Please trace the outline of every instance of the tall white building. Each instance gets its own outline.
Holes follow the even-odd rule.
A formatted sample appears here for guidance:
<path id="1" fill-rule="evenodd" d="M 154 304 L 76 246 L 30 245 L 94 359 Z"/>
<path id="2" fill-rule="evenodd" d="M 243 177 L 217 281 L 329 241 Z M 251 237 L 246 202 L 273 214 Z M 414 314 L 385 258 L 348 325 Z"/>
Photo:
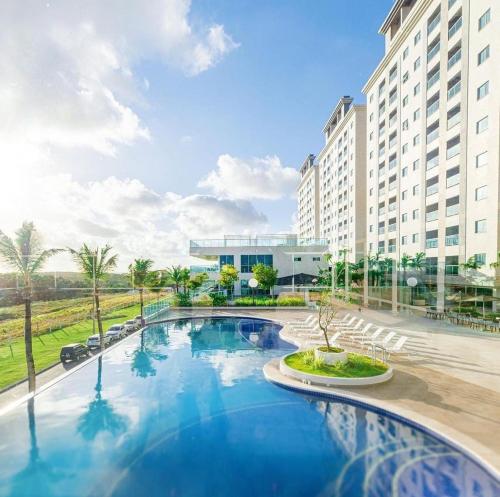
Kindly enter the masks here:
<path id="1" fill-rule="evenodd" d="M 316 239 L 320 237 L 319 230 L 319 174 L 318 167 L 313 154 L 309 154 L 300 169 L 300 183 L 297 189 L 298 209 L 298 230 L 299 238 L 308 239 Z"/>
<path id="2" fill-rule="evenodd" d="M 365 240 L 366 224 L 366 105 L 354 105 L 351 97 L 346 96 L 341 98 L 324 126 L 325 145 L 318 157 L 319 167 L 319 202 L 320 206 L 319 227 L 319 235 L 329 241 L 333 257 L 340 258 L 343 250 L 347 250 L 347 260 L 356 261 L 363 257 Z"/>
<path id="3" fill-rule="evenodd" d="M 362 90 L 367 96 L 367 245 L 367 251 L 384 253 L 399 260 L 402 254 L 426 253 L 428 267 L 435 268 L 438 291 L 438 305 L 444 305 L 444 275 L 457 273 L 459 264 L 472 257 L 484 264 L 484 271 L 489 273 L 489 264 L 496 261 L 499 248 L 499 213 L 500 5 L 499 0 L 396 0 L 379 32 L 385 36 L 385 55 Z"/>

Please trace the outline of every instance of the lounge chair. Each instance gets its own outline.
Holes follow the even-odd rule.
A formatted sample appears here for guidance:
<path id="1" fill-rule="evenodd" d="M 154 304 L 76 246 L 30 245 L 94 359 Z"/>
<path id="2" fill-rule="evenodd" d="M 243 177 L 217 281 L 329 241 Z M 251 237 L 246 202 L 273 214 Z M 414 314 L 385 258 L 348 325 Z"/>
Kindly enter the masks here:
<path id="1" fill-rule="evenodd" d="M 349 339 L 354 342 L 354 341 L 358 340 L 362 341 L 363 339 L 366 335 L 369 330 L 373 325 L 372 323 L 367 323 L 361 330 L 357 329 L 350 330 L 346 330 L 346 334 Z"/>
<path id="2" fill-rule="evenodd" d="M 396 336 L 396 332 L 392 331 L 390 331 L 383 339 L 379 340 L 374 340 L 372 339 L 369 343 L 367 347 L 369 349 L 371 348 L 373 354 L 375 355 L 376 348 L 380 348 L 384 349 L 384 348 L 388 347 L 389 343 L 392 339 L 392 338 Z"/>
<path id="3" fill-rule="evenodd" d="M 373 341 L 376 341 L 385 330 L 385 328 L 383 327 L 378 327 L 371 335 L 367 334 L 362 338 L 361 343 L 363 345 L 366 343 Z"/>
<path id="4" fill-rule="evenodd" d="M 308 324 L 315 316 L 314 314 L 309 314 L 305 320 L 301 320 L 289 321 L 286 323 L 291 326 L 298 325 Z"/>
<path id="5" fill-rule="evenodd" d="M 385 362 L 389 358 L 391 354 L 403 352 L 404 346 L 408 339 L 408 337 L 406 336 L 402 336 L 391 346 L 392 345 L 383 346 L 379 346 L 383 351 L 383 356 Z"/>
<path id="6" fill-rule="evenodd" d="M 335 328 L 346 331 L 348 330 L 357 331 L 355 330 L 360 330 L 364 322 L 364 318 L 359 318 L 358 320 L 346 325 L 335 325 Z"/>
<path id="7" fill-rule="evenodd" d="M 306 341 L 306 346 L 315 345 L 326 345 L 323 334 L 320 336 L 324 339 L 322 339 L 319 337 L 311 339 Z M 331 345 L 335 344 L 338 339 L 342 334 L 341 332 L 337 332 L 330 336 L 329 337 L 329 341 Z"/>
<path id="8" fill-rule="evenodd" d="M 337 328 L 344 328 L 353 327 L 356 323 L 356 319 L 358 319 L 354 316 L 347 321 L 345 322 L 335 322 L 331 323 Z"/>
<path id="9" fill-rule="evenodd" d="M 298 325 L 290 326 L 291 329 L 296 332 L 299 332 L 310 329 L 316 326 L 318 326 L 318 318 L 315 317 L 307 323 L 308 324 L 304 323 L 300 325 Z"/>
<path id="10" fill-rule="evenodd" d="M 332 322 L 333 323 L 339 324 L 342 323 L 346 323 L 348 320 L 353 318 L 350 313 L 348 313 L 341 319 L 334 318 Z"/>

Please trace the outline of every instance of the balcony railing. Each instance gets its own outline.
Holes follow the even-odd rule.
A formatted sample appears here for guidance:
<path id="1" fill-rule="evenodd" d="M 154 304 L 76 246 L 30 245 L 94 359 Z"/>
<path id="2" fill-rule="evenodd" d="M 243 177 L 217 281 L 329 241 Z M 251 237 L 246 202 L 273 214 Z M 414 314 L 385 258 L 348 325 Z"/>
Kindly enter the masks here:
<path id="1" fill-rule="evenodd" d="M 447 95 L 448 100 L 449 100 L 459 93 L 461 90 L 461 81 L 459 81 L 448 90 Z"/>
<path id="2" fill-rule="evenodd" d="M 427 61 L 430 62 L 435 55 L 439 52 L 440 48 L 440 42 L 438 42 L 428 51 L 427 56 Z"/>
<path id="3" fill-rule="evenodd" d="M 461 17 L 449 28 L 448 33 L 448 38 L 450 39 L 462 26 L 462 17 Z"/>
<path id="4" fill-rule="evenodd" d="M 389 203 L 388 210 L 390 212 L 394 211 L 395 209 L 396 211 L 396 202 L 392 202 L 394 203 Z"/>
<path id="5" fill-rule="evenodd" d="M 446 156 L 447 159 L 453 158 L 454 157 L 460 153 L 460 143 L 457 143 L 457 144 L 447 149 Z"/>
<path id="6" fill-rule="evenodd" d="M 452 116 L 452 117 L 448 119 L 447 123 L 447 127 L 448 131 L 450 129 L 460 122 L 461 117 L 461 113 L 459 112 L 458 112 Z"/>
<path id="7" fill-rule="evenodd" d="M 431 143 L 432 142 L 439 137 L 439 127 L 428 134 L 426 140 L 427 144 Z"/>
<path id="8" fill-rule="evenodd" d="M 438 80 L 439 82 L 440 75 L 440 71 L 438 71 L 432 75 L 427 81 L 427 89 L 430 89 Z"/>
<path id="9" fill-rule="evenodd" d="M 445 238 L 445 245 L 448 246 L 455 246 L 459 244 L 459 235 L 457 234 L 453 235 L 447 235 Z"/>
<path id="10" fill-rule="evenodd" d="M 426 215 L 426 222 L 430 222 L 434 221 L 438 219 L 438 210 L 434 210 L 436 211 L 427 212 Z"/>
<path id="11" fill-rule="evenodd" d="M 437 248 L 438 244 L 438 239 L 436 238 L 432 238 L 434 239 L 427 239 L 425 244 L 426 248 Z"/>
<path id="12" fill-rule="evenodd" d="M 426 190 L 426 196 L 429 196 L 434 194 L 438 192 L 439 190 L 438 183 L 436 183 L 434 184 L 429 186 Z"/>
<path id="13" fill-rule="evenodd" d="M 431 116 L 431 115 L 439 109 L 439 100 L 437 100 L 427 107 L 427 117 Z"/>
<path id="14" fill-rule="evenodd" d="M 389 224 L 388 227 L 388 232 L 392 232 L 396 231 L 397 225 L 395 224 Z"/>
<path id="15" fill-rule="evenodd" d="M 396 167 L 397 165 L 397 159 L 394 159 L 390 160 L 388 165 L 389 169 L 390 170 Z"/>
<path id="16" fill-rule="evenodd" d="M 458 214 L 459 212 L 459 204 L 453 204 L 455 205 L 447 206 L 446 211 L 446 216 L 453 216 Z"/>
<path id="17" fill-rule="evenodd" d="M 428 25 L 427 31 L 429 35 L 432 32 L 439 23 L 440 21 L 440 14 L 438 14 Z"/>
<path id="18" fill-rule="evenodd" d="M 460 180 L 460 174 L 457 174 L 447 178 L 446 184 L 447 188 L 449 188 L 459 184 Z"/>
<path id="19" fill-rule="evenodd" d="M 389 245 L 388 247 L 388 251 L 389 253 L 393 253 L 396 252 L 396 245 Z"/>
<path id="20" fill-rule="evenodd" d="M 426 166 L 426 170 L 428 170 L 432 169 L 437 166 L 438 166 L 439 162 L 439 156 L 437 155 L 431 159 L 428 160 Z"/>
<path id="21" fill-rule="evenodd" d="M 226 248 L 249 247 L 276 247 L 283 246 L 287 247 L 306 246 L 328 246 L 328 240 L 323 238 L 305 238 L 270 236 L 268 237 L 247 238 L 243 237 L 239 238 L 215 239 L 190 240 L 190 249 L 205 248 Z"/>
<path id="22" fill-rule="evenodd" d="M 460 48 L 457 52 L 456 51 L 450 59 L 449 57 L 448 64 L 448 70 L 450 70 L 457 62 L 461 60 L 461 50 Z"/>

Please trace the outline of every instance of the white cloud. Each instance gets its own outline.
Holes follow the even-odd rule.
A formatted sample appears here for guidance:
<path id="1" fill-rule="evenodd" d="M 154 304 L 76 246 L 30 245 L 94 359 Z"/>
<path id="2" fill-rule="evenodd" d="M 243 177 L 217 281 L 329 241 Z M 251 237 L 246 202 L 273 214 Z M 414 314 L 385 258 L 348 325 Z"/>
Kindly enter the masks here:
<path id="1" fill-rule="evenodd" d="M 149 88 L 149 82 L 143 78 L 135 78 L 134 67 L 140 60 L 155 57 L 189 75 L 195 75 L 215 65 L 225 55 L 238 46 L 219 24 L 204 26 L 198 21 L 196 30 L 189 22 L 190 0 L 119 0 L 90 0 L 83 2 L 76 0 L 60 0 L 49 3 L 31 1 L 29 6 L 17 0 L 4 0 L 0 20 L 0 105 L 2 116 L 0 135 L 0 155 L 8 144 L 18 144 L 8 157 L 10 161 L 15 161 L 18 153 L 29 144 L 41 153 L 39 148 L 47 145 L 67 148 L 82 147 L 89 148 L 103 154 L 115 155 L 117 146 L 149 138 L 149 132 L 134 108 L 142 102 L 141 90 Z"/>
<path id="2" fill-rule="evenodd" d="M 253 199 L 262 199 L 275 200 L 293 194 L 298 183 L 299 174 L 296 169 L 283 166 L 279 158 L 275 156 L 268 156 L 264 158 L 255 158 L 251 160 L 245 160 L 225 154 L 218 157 L 217 169 L 210 172 L 203 180 L 199 182 L 198 186 L 208 188 L 215 194 L 232 199 L 248 200 Z"/>
<path id="3" fill-rule="evenodd" d="M 0 212 L 9 213 L 1 222 L 0 229 L 11 235 L 18 228 L 23 220 L 33 220 L 43 237 L 47 247 L 78 247 L 84 242 L 94 245 L 111 244 L 120 256 L 120 269 L 124 270 L 134 257 L 150 257 L 160 266 L 175 263 L 189 263 L 188 251 L 190 238 L 220 238 L 229 231 L 241 233 L 267 230 L 267 219 L 248 202 L 223 199 L 208 195 L 196 195 L 182 196 L 171 192 L 161 193 L 152 190 L 136 179 L 119 179 L 111 177 L 104 180 L 83 184 L 76 181 L 69 175 L 38 176 L 34 174 L 19 182 L 19 188 L 5 191 L 0 197 Z M 49 267 L 65 270 L 75 269 L 66 254 L 55 258 Z M 29 199 L 25 203 L 19 199 Z"/>

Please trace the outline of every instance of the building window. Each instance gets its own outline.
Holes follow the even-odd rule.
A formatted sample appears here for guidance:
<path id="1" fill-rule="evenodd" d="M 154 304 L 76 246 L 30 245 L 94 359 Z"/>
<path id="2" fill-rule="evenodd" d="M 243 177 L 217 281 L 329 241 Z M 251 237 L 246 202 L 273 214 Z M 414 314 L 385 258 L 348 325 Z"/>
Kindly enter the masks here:
<path id="1" fill-rule="evenodd" d="M 414 185 L 412 190 L 413 194 L 413 196 L 415 196 L 419 194 L 419 185 Z"/>
<path id="2" fill-rule="evenodd" d="M 476 156 L 476 168 L 478 168 L 486 166 L 488 163 L 488 152 L 486 151 L 482 153 L 481 153 Z"/>
<path id="3" fill-rule="evenodd" d="M 415 171 L 419 169 L 419 161 L 420 163 L 419 159 L 418 159 L 413 162 L 413 171 Z"/>
<path id="4" fill-rule="evenodd" d="M 262 263 L 268 266 L 273 266 L 273 254 L 264 254 L 262 255 L 241 255 L 241 273 L 251 273 L 253 266 L 259 263 Z"/>
<path id="5" fill-rule="evenodd" d="M 234 265 L 234 255 L 223 255 L 219 256 L 219 265 L 221 269 L 224 265 Z"/>
<path id="6" fill-rule="evenodd" d="M 407 222 L 408 218 L 408 214 L 407 213 L 403 213 L 401 219 L 402 223 L 403 223 Z"/>
<path id="7" fill-rule="evenodd" d="M 413 114 L 413 119 L 415 122 L 418 118 L 419 120 L 420 114 L 420 108 L 416 110 L 415 110 Z"/>
<path id="8" fill-rule="evenodd" d="M 489 45 L 483 49 L 478 55 L 478 65 L 480 65 L 486 61 L 489 58 L 490 54 L 490 49 Z"/>
<path id="9" fill-rule="evenodd" d="M 402 79 L 402 83 L 406 83 L 407 82 L 409 78 L 409 74 L 407 70 L 403 75 Z"/>
<path id="10" fill-rule="evenodd" d="M 413 220 L 415 220 L 419 219 L 419 209 L 414 209 L 412 212 L 412 216 Z"/>
<path id="11" fill-rule="evenodd" d="M 409 127 L 408 120 L 404 120 L 406 121 L 403 121 L 402 125 L 402 129 L 404 130 L 408 130 Z"/>
<path id="12" fill-rule="evenodd" d="M 402 191 L 401 198 L 402 200 L 406 200 L 407 198 L 407 194 L 408 196 L 407 190 L 403 190 L 405 191 Z"/>
<path id="13" fill-rule="evenodd" d="M 414 136 L 413 141 L 413 145 L 415 146 L 419 144 L 420 142 L 420 135 L 418 134 Z"/>
<path id="14" fill-rule="evenodd" d="M 479 253 L 474 255 L 475 262 L 479 265 L 485 265 L 486 263 L 486 253 Z"/>
<path id="15" fill-rule="evenodd" d="M 408 151 L 408 145 L 407 143 L 403 145 L 402 150 L 402 154 L 406 154 Z"/>
<path id="16" fill-rule="evenodd" d="M 407 237 L 406 235 L 401 237 L 401 245 L 407 245 L 408 243 L 408 235 Z"/>
<path id="17" fill-rule="evenodd" d="M 319 262 L 321 261 L 321 257 L 315 256 L 312 257 L 313 262 Z"/>
<path id="18" fill-rule="evenodd" d="M 414 69 L 415 71 L 420 67 L 421 63 L 421 59 L 419 56 L 414 62 Z"/>
<path id="19" fill-rule="evenodd" d="M 476 133 L 479 134 L 483 132 L 488 129 L 488 116 L 486 116 L 480 120 L 476 123 Z"/>
<path id="20" fill-rule="evenodd" d="M 416 86 L 415 84 L 414 91 L 414 96 L 417 96 L 420 92 L 420 84 L 419 82 Z"/>
<path id="21" fill-rule="evenodd" d="M 403 52 L 403 60 L 404 60 L 408 57 L 409 53 L 409 47 L 406 47 Z"/>
<path id="22" fill-rule="evenodd" d="M 483 185 L 483 186 L 476 188 L 475 193 L 475 200 L 477 201 L 482 200 L 487 198 L 487 185 Z"/>
<path id="23" fill-rule="evenodd" d="M 475 221 L 475 233 L 486 233 L 487 230 L 486 225 L 486 219 L 481 219 L 483 220 L 479 220 Z"/>
<path id="24" fill-rule="evenodd" d="M 414 45 L 417 45 L 418 43 L 421 39 L 421 33 L 419 30 L 419 33 L 418 31 L 414 37 Z"/>
<path id="25" fill-rule="evenodd" d="M 408 168 L 406 167 L 405 166 L 402 170 L 402 177 L 406 177 L 408 173 Z"/>
<path id="26" fill-rule="evenodd" d="M 408 104 L 408 96 L 405 96 L 403 99 L 402 104 L 403 102 L 403 107 L 406 107 Z"/>
<path id="27" fill-rule="evenodd" d="M 457 196 L 446 199 L 446 215 L 447 217 L 457 215 L 459 212 L 459 196 Z"/>
<path id="28" fill-rule="evenodd" d="M 418 243 L 419 241 L 419 235 L 418 233 L 414 233 L 413 235 L 412 233 L 412 243 Z"/>
<path id="29" fill-rule="evenodd" d="M 479 31 L 483 29 L 490 21 L 491 17 L 491 12 L 489 8 L 479 19 L 478 22 L 478 29 Z"/>
<path id="30" fill-rule="evenodd" d="M 489 81 L 487 81 L 477 88 L 477 100 L 479 100 L 483 98 L 489 94 Z"/>
<path id="31" fill-rule="evenodd" d="M 301 262 L 302 260 L 302 258 L 298 256 L 295 256 L 294 258 L 294 262 Z"/>

